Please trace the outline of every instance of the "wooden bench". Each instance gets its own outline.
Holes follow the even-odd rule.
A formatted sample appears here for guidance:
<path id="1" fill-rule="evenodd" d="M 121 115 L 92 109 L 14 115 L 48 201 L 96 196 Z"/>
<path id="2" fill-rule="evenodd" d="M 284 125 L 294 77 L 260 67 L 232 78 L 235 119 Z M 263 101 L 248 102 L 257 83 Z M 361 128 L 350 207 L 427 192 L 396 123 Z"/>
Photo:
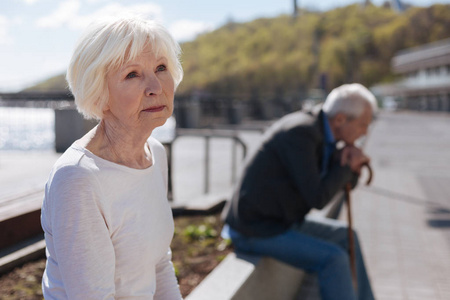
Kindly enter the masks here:
<path id="1" fill-rule="evenodd" d="M 27 191 L 21 194 L 10 196 L 0 199 L 0 250 L 13 245 L 21 241 L 43 233 L 40 222 L 40 210 L 44 193 L 43 189 Z"/>
<path id="2" fill-rule="evenodd" d="M 45 243 L 43 239 L 43 232 L 40 221 L 40 210 L 44 193 L 43 189 L 27 191 L 21 194 L 10 196 L 0 199 L 0 274 L 6 273 L 15 267 L 22 264 L 27 261 L 45 256 Z"/>

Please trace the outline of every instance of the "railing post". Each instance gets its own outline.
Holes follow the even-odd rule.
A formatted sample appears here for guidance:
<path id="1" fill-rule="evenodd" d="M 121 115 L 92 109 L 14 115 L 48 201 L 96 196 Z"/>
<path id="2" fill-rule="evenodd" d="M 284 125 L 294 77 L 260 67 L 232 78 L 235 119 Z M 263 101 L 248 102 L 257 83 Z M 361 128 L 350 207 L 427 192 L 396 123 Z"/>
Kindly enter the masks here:
<path id="1" fill-rule="evenodd" d="M 232 162 L 232 168 L 231 173 L 232 171 L 231 178 L 231 183 L 234 184 L 235 184 L 236 180 L 237 166 L 236 167 L 237 161 L 236 163 L 237 153 L 237 138 L 235 134 L 233 137 L 232 154 L 232 158 L 231 156 Z"/>
<path id="2" fill-rule="evenodd" d="M 168 162 L 168 191 L 167 196 L 169 201 L 173 201 L 173 196 L 172 177 L 173 162 L 172 157 L 172 147 L 173 139 L 171 142 L 165 143 L 163 144 L 166 150 Z"/>
<path id="3" fill-rule="evenodd" d="M 205 176 L 205 180 L 204 193 L 207 194 L 209 193 L 209 171 L 210 149 L 210 135 L 206 135 L 205 138 L 205 165 L 204 163 L 205 169 L 205 173 L 204 171 Z"/>

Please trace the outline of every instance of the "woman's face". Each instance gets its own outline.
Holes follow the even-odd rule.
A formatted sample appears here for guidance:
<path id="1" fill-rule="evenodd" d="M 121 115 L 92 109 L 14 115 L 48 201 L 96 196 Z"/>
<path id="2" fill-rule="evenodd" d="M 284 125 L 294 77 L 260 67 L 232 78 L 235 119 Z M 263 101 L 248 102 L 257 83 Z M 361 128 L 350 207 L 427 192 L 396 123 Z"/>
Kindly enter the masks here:
<path id="1" fill-rule="evenodd" d="M 146 47 L 142 53 L 135 59 L 126 63 L 117 70 L 107 75 L 107 82 L 109 93 L 109 100 L 104 110 L 103 120 L 106 122 L 111 121 L 117 122 L 128 129 L 136 130 L 140 130 L 146 133 L 159 126 L 163 125 L 173 112 L 174 88 L 174 81 L 167 67 L 168 63 L 167 58 L 161 55 L 155 56 L 150 47 Z"/>

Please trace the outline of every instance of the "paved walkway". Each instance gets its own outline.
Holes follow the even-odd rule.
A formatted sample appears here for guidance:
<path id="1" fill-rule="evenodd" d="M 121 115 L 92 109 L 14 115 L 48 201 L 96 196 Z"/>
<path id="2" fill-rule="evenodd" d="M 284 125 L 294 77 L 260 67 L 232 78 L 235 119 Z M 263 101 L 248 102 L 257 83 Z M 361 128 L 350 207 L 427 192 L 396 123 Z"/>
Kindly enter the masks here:
<path id="1" fill-rule="evenodd" d="M 355 227 L 359 233 L 373 286 L 377 299 L 386 300 L 450 300 L 450 115 L 435 113 L 398 113 L 383 113 L 375 123 L 366 144 L 366 151 L 371 157 L 375 176 L 372 185 L 367 187 L 362 185 L 353 193 L 353 210 Z"/>
<path id="2" fill-rule="evenodd" d="M 0 151 L 0 206 L 3 200 L 22 194 L 38 190 L 43 188 L 47 180 L 52 166 L 59 156 L 59 154 L 57 154 L 52 151 Z"/>

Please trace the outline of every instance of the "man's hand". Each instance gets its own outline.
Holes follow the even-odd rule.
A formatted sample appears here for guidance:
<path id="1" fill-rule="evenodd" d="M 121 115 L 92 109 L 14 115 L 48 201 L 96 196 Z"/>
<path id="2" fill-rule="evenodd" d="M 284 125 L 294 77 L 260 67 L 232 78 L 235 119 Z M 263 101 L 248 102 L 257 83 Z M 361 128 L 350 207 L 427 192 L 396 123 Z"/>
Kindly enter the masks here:
<path id="1" fill-rule="evenodd" d="M 363 165 L 370 162 L 370 158 L 363 153 L 362 150 L 352 145 L 347 145 L 342 149 L 340 162 L 342 166 L 347 165 L 351 168 L 352 171 L 358 174 L 360 174 L 361 169 Z"/>

